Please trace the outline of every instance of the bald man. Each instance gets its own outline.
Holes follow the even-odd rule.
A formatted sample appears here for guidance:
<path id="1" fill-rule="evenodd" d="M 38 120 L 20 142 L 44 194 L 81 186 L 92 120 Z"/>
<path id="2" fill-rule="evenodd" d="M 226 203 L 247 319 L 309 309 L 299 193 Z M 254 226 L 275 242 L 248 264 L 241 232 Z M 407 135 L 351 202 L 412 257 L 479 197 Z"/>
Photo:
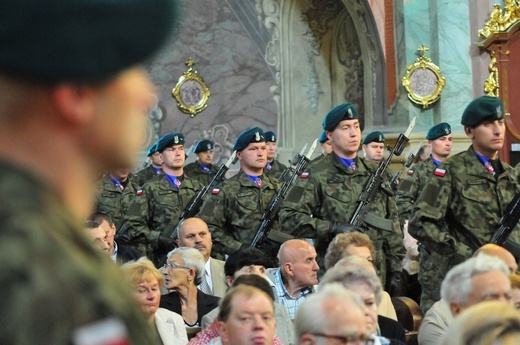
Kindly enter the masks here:
<path id="1" fill-rule="evenodd" d="M 276 290 L 275 295 L 276 301 L 286 307 L 292 320 L 294 319 L 298 308 L 304 300 L 307 295 L 315 290 L 314 286 L 318 283 L 318 274 L 319 266 L 316 261 L 317 255 L 315 248 L 310 244 L 304 240 L 294 239 L 285 242 L 280 248 L 278 254 L 279 268 L 272 268 L 267 270 L 267 275 L 275 285 Z"/>
<path id="2" fill-rule="evenodd" d="M 495 244 L 486 244 L 479 248 L 474 254 L 474 257 L 482 253 L 492 256 L 498 257 L 504 261 L 508 267 L 511 273 L 516 273 L 518 269 L 518 265 L 514 256 L 506 249 L 502 247 Z"/>
<path id="3" fill-rule="evenodd" d="M 188 218 L 181 223 L 180 227 L 177 228 L 177 238 L 176 242 L 179 247 L 188 247 L 197 249 L 203 254 L 205 261 L 205 275 L 202 283 L 198 286 L 200 290 L 208 294 L 223 298 L 226 292 L 224 268 L 224 261 L 218 260 L 211 258 L 212 244 L 212 238 L 207 225 L 202 219 L 196 218 Z"/>

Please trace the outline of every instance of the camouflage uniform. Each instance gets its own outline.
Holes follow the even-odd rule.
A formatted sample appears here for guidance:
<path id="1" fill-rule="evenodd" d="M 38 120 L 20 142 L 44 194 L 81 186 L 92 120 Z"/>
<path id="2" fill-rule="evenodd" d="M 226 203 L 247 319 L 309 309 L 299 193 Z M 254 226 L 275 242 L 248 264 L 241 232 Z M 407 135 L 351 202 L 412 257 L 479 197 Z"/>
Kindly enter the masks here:
<path id="1" fill-rule="evenodd" d="M 260 189 L 241 169 L 236 175 L 222 182 L 218 187 L 213 190 L 212 194 L 199 213 L 200 218 L 206 222 L 212 234 L 212 238 L 214 243 L 212 252 L 221 256 L 235 252 L 243 245 L 249 245 L 261 223 L 264 212 L 281 185 L 279 181 L 264 174 L 260 176 L 262 183 Z M 277 244 L 272 243 L 261 249 L 269 256 L 276 255 L 278 248 Z M 273 226 L 272 231 L 280 231 L 278 221 Z"/>
<path id="2" fill-rule="evenodd" d="M 135 174 L 134 181 L 137 185 L 142 186 L 147 182 L 162 172 L 162 168 L 158 171 L 156 171 L 154 167 L 150 164 L 149 166 L 139 171 Z"/>
<path id="3" fill-rule="evenodd" d="M 309 175 L 303 174 L 290 191 L 282 207 L 280 214 L 280 222 L 284 231 L 301 238 L 313 238 L 321 263 L 332 236 L 329 229 L 332 221 L 345 223 L 349 222 L 358 205 L 358 198 L 364 189 L 373 171 L 378 168 L 375 164 L 358 157 L 355 170 L 345 167 L 333 152 L 321 160 L 319 166 L 315 165 L 308 171 Z M 387 265 L 390 272 L 402 272 L 402 262 L 405 252 L 402 242 L 402 234 L 397 215 L 397 210 L 394 198 L 380 192 L 373 203 L 369 216 L 376 221 L 368 220 L 375 225 L 378 221 L 380 229 L 365 223 L 362 230 L 369 236 L 374 243 L 374 257 L 379 275 L 385 284 Z"/>
<path id="4" fill-rule="evenodd" d="M 109 174 L 105 174 L 99 184 L 96 199 L 96 211 L 105 213 L 109 215 L 118 229 L 121 225 L 125 214 L 129 206 L 129 202 L 135 195 L 139 187 L 132 179 L 130 176 L 126 186 L 123 191 L 111 181 Z"/>
<path id="5" fill-rule="evenodd" d="M 267 168 L 268 167 L 264 168 L 264 173 L 270 176 L 274 177 L 278 179 L 283 171 L 288 167 L 277 160 L 275 158 L 270 164 L 271 164 L 271 168 L 268 172 Z"/>
<path id="6" fill-rule="evenodd" d="M 0 167 L 0 297 L 0 343 L 25 345 L 34 344 L 72 344 L 73 333 L 85 326 L 112 318 L 122 321 L 130 336 L 129 343 L 146 345 L 159 343 L 143 314 L 119 269 L 108 256 L 93 247 L 57 193 L 31 175 L 3 162 Z"/>
<path id="7" fill-rule="evenodd" d="M 505 172 L 496 177 L 487 172 L 475 153 L 472 146 L 466 151 L 458 154 L 445 160 L 436 170 L 426 185 L 414 206 L 409 229 L 410 234 L 420 241 L 432 257 L 436 256 L 435 260 L 429 260 L 421 268 L 424 279 L 438 275 L 443 277 L 450 268 L 470 257 L 478 247 L 488 242 L 498 226 L 500 220 L 507 206 L 520 189 L 516 170 L 504 162 L 500 161 Z M 509 238 L 515 242 L 520 242 L 520 225 L 517 225 Z M 435 289 L 438 297 L 439 284 Z"/>
<path id="8" fill-rule="evenodd" d="M 211 165 L 209 166 L 210 170 L 210 173 L 208 173 L 201 168 L 199 162 L 193 162 L 188 164 L 184 168 L 184 172 L 192 178 L 198 180 L 202 185 L 207 186 L 211 181 L 218 171 L 218 167 Z"/>
<path id="9" fill-rule="evenodd" d="M 165 174 L 161 174 L 148 182 L 137 192 L 125 216 L 126 226 L 125 235 L 129 237 L 130 242 L 138 247 L 141 251 L 145 251 L 147 256 L 157 264 L 165 253 L 158 253 L 158 240 L 160 235 L 170 236 L 177 225 L 181 214 L 190 201 L 203 187 L 197 180 L 190 179 L 185 174 L 181 181 L 181 185 L 178 190 L 173 187 Z"/>

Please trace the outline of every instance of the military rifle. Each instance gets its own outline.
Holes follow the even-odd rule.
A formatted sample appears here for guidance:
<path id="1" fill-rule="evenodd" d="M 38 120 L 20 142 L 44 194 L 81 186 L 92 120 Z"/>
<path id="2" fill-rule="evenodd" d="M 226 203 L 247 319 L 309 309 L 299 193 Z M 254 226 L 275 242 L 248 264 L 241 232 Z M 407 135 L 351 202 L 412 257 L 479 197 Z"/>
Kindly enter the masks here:
<path id="1" fill-rule="evenodd" d="M 208 185 L 207 185 L 199 191 L 195 197 L 193 197 L 182 213 L 179 218 L 179 226 L 185 219 L 193 217 L 199 212 L 203 204 L 203 200 L 206 195 L 214 186 L 214 185 L 222 180 L 225 174 L 229 169 L 230 166 L 236 162 L 236 149 L 225 163 L 221 165 L 219 169 Z M 174 239 L 177 229 L 176 227 L 170 235 L 170 238 Z"/>
<path id="2" fill-rule="evenodd" d="M 405 168 L 409 168 L 412 165 L 415 158 L 419 153 L 419 150 L 420 152 L 422 145 L 422 141 L 419 145 L 419 149 L 417 153 L 418 154 L 410 153 L 406 161 L 401 161 L 402 165 L 403 165 L 399 171 L 393 175 L 392 179 L 391 179 L 389 184 L 392 191 L 398 190 L 397 189 L 398 185 L 398 181 L 402 174 Z"/>
<path id="3" fill-rule="evenodd" d="M 286 176 L 290 173 L 288 172 L 293 172 L 295 167 L 298 162 L 300 158 L 304 153 L 307 147 L 307 143 L 306 143 L 300 152 L 296 154 L 294 158 L 290 161 L 289 162 L 290 165 L 284 169 L 278 178 L 281 181 L 285 181 Z"/>
<path id="4" fill-rule="evenodd" d="M 518 223 L 520 219 L 520 193 L 517 193 L 513 199 L 509 204 L 506 209 L 505 215 L 501 218 L 499 226 L 491 238 L 490 243 L 496 244 L 502 246 L 511 252 L 517 259 L 520 258 L 520 246 L 516 243 L 508 239 L 515 227 Z"/>
<path id="5" fill-rule="evenodd" d="M 295 182 L 297 177 L 301 176 L 310 161 L 310 159 L 317 145 L 317 139 L 316 139 L 307 153 L 304 155 L 300 153 L 296 155 L 297 161 L 291 167 L 292 174 L 290 176 L 283 184 L 271 200 L 266 210 L 263 215 L 261 224 L 256 233 L 250 245 L 256 248 L 262 248 L 266 241 L 274 223 L 275 219 L 279 212 L 282 204 L 290 189 Z"/>
<path id="6" fill-rule="evenodd" d="M 358 206 L 353 215 L 350 221 L 350 224 L 360 228 L 367 216 L 372 204 L 380 190 L 391 196 L 394 194 L 391 189 L 383 185 L 383 177 L 386 170 L 391 161 L 393 155 L 398 156 L 401 154 L 405 146 L 409 142 L 409 137 L 415 125 L 416 117 L 414 117 L 411 122 L 406 132 L 399 135 L 394 148 L 393 148 L 388 145 L 387 148 L 390 152 L 388 157 L 380 162 L 376 171 L 371 176 L 367 184 L 358 199 Z"/>

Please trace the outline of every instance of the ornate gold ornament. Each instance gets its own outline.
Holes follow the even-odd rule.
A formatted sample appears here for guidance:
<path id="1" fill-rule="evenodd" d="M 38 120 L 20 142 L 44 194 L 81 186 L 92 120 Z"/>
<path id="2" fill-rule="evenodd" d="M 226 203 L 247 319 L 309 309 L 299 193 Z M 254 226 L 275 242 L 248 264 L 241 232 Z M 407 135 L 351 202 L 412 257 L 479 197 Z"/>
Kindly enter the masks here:
<path id="1" fill-rule="evenodd" d="M 445 78 L 442 74 L 438 66 L 433 63 L 431 59 L 425 56 L 425 52 L 429 50 L 423 43 L 418 50 L 420 55 L 416 62 L 408 66 L 407 73 L 402 79 L 402 84 L 406 89 L 408 93 L 408 97 L 412 102 L 425 108 L 428 107 L 439 99 L 443 88 L 446 82 Z"/>
<path id="2" fill-rule="evenodd" d="M 210 95 L 210 91 L 203 80 L 196 71 L 192 69 L 195 64 L 191 56 L 185 64 L 189 68 L 179 79 L 175 87 L 172 91 L 172 95 L 177 102 L 178 108 L 183 112 L 190 115 L 192 117 L 201 112 L 207 107 L 207 102 Z"/>
<path id="3" fill-rule="evenodd" d="M 494 51 L 490 51 L 491 60 L 488 66 L 490 73 L 486 80 L 484 84 L 484 90 L 487 95 L 495 97 L 499 97 L 499 90 L 500 92 L 499 83 L 499 72 L 497 67 L 495 66 L 497 61 L 497 56 Z"/>
<path id="4" fill-rule="evenodd" d="M 493 9 L 490 14 L 490 18 L 486 24 L 485 24 L 483 29 L 478 30 L 479 37 L 485 39 L 492 35 L 501 32 L 505 32 L 520 19 L 520 1 L 516 0 L 504 0 L 504 9 L 498 4 L 494 4 Z"/>

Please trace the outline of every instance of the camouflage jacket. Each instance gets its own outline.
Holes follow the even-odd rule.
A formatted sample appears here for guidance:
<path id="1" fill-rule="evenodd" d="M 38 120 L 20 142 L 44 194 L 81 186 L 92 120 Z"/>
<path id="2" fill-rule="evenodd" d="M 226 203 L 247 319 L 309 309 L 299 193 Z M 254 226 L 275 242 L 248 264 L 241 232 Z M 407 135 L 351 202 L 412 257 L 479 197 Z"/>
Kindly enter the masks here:
<path id="1" fill-rule="evenodd" d="M 410 221 L 410 233 L 429 249 L 445 255 L 456 253 L 458 260 L 462 261 L 472 255 L 473 251 L 490 240 L 492 235 L 498 227 L 500 219 L 504 213 L 507 206 L 520 189 L 517 170 L 513 168 L 504 162 L 500 161 L 504 169 L 503 173 L 496 177 L 487 172 L 471 146 L 467 151 L 458 154 L 445 160 L 436 170 L 424 188 L 414 206 L 413 215 Z M 518 224 L 509 238 L 516 242 L 520 242 L 520 224 Z M 440 227 L 445 221 L 446 227 Z"/>
<path id="2" fill-rule="evenodd" d="M 262 184 L 260 188 L 248 178 L 241 169 L 236 175 L 225 181 L 212 190 L 212 194 L 204 205 L 199 214 L 200 218 L 206 222 L 212 234 L 212 238 L 214 243 L 213 250 L 220 255 L 232 253 L 240 248 L 242 244 L 249 245 L 261 223 L 263 215 L 273 197 L 281 185 L 279 181 L 265 174 L 261 176 Z M 279 231 L 279 225 L 277 221 L 273 227 L 272 231 Z"/>
<path id="3" fill-rule="evenodd" d="M 139 188 L 138 184 L 134 182 L 131 177 L 126 187 L 122 190 L 111 181 L 109 174 L 105 174 L 99 183 L 96 199 L 96 211 L 105 213 L 111 216 L 118 230 L 121 225 L 125 214 L 128 209 L 130 203 Z"/>
<path id="4" fill-rule="evenodd" d="M 133 244 L 145 244 L 147 254 L 150 258 L 154 258 L 158 248 L 158 239 L 161 234 L 168 236 L 172 234 L 179 221 L 180 216 L 190 201 L 203 187 L 197 180 L 194 180 L 185 175 L 181 179 L 181 185 L 178 190 L 173 187 L 165 174 L 161 174 L 144 184 L 141 189 L 136 192 L 136 195 L 131 203 L 125 216 L 125 234 Z"/>
<path id="5" fill-rule="evenodd" d="M 98 322 L 106 324 L 111 318 L 121 322 L 130 336 L 128 344 L 159 344 L 143 314 L 119 269 L 107 255 L 94 248 L 81 227 L 56 192 L 30 173 L 14 167 L 5 162 L 0 162 L 0 297 L 0 343 L 25 345 L 36 344 L 71 344 L 76 331 L 84 330 Z"/>
<path id="6" fill-rule="evenodd" d="M 149 166 L 139 171 L 135 174 L 134 181 L 137 185 L 142 186 L 147 182 L 162 172 L 160 169 L 158 173 L 151 164 Z"/>
<path id="7" fill-rule="evenodd" d="M 358 199 L 373 172 L 378 168 L 375 164 L 358 157 L 356 170 L 345 167 L 333 152 L 320 161 L 320 165 L 314 165 L 309 169 L 308 174 L 304 173 L 289 192 L 280 212 L 280 221 L 282 225 L 282 230 L 301 238 L 314 238 L 318 256 L 323 257 L 331 239 L 330 230 L 331 222 L 349 223 L 358 205 Z M 401 261 L 404 257 L 405 251 L 402 242 L 403 237 L 397 214 L 397 209 L 394 198 L 379 191 L 375 200 L 372 204 L 370 213 L 372 225 L 365 222 L 362 230 L 371 238 L 375 245 L 374 259 L 381 265 L 386 265 L 385 258 L 389 261 L 391 271 L 402 271 Z M 380 271 L 386 268 L 379 266 Z M 383 175 L 388 178 L 388 173 Z M 385 272 L 379 272 L 384 276 Z"/>
<path id="8" fill-rule="evenodd" d="M 215 175 L 218 171 L 218 167 L 211 165 L 210 168 L 210 173 L 208 173 L 201 168 L 199 163 L 197 161 L 188 164 L 184 167 L 184 171 L 190 178 L 198 180 L 203 186 L 207 186 L 211 181 Z"/>
<path id="9" fill-rule="evenodd" d="M 267 168 L 264 168 L 264 173 L 270 176 L 278 179 L 282 173 L 287 167 L 287 166 L 279 162 L 279 161 L 275 159 L 269 164 L 271 164 L 271 168 L 270 171 L 267 171 Z"/>
<path id="10" fill-rule="evenodd" d="M 403 178 L 396 193 L 396 200 L 401 224 L 404 224 L 405 220 L 409 220 L 411 217 L 414 204 L 424 187 L 432 175 L 436 167 L 436 166 L 431 157 L 415 164 L 409 169 Z"/>

